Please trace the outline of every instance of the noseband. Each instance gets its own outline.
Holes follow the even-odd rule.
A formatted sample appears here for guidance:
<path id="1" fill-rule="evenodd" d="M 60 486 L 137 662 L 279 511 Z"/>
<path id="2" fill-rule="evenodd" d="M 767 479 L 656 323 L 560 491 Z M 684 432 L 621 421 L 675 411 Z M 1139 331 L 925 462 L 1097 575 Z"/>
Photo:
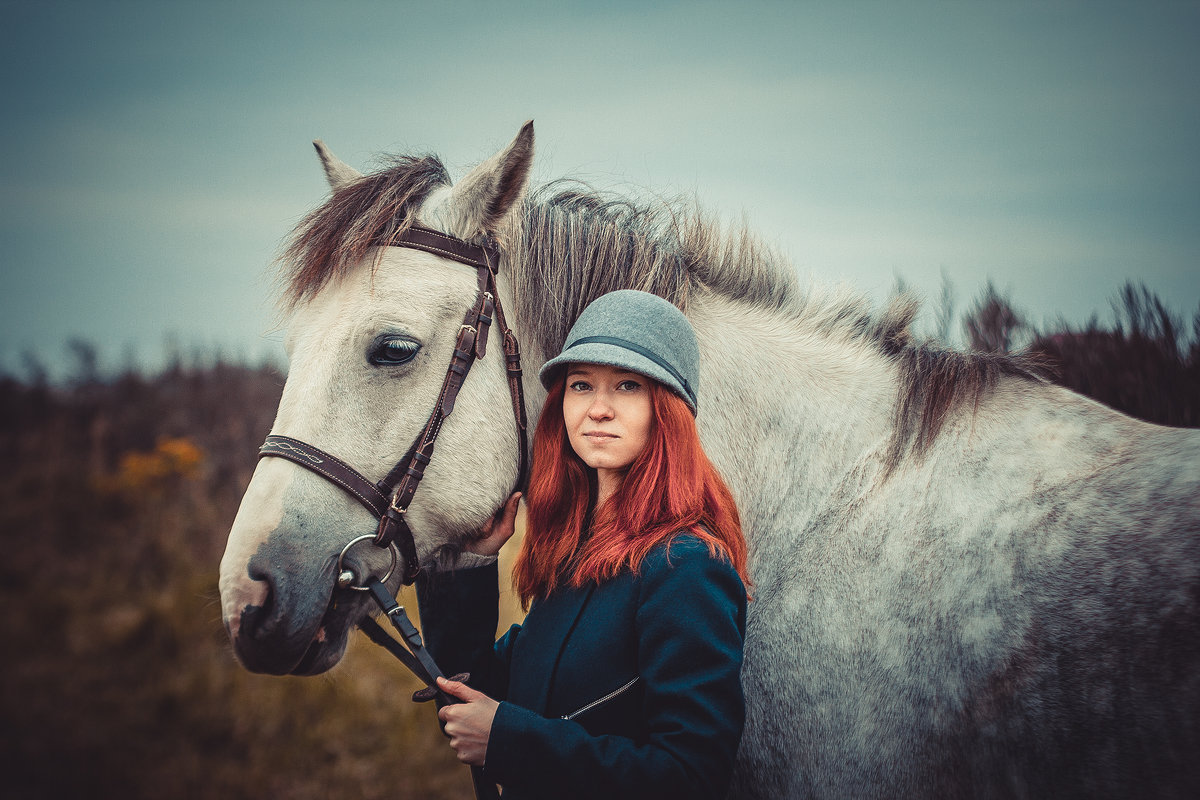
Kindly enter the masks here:
<path id="1" fill-rule="evenodd" d="M 343 550 L 338 560 L 339 586 L 366 591 L 367 587 L 353 585 L 354 575 L 344 570 L 342 560 L 355 543 L 369 539 L 380 548 L 397 548 L 404 560 L 403 585 L 412 584 L 420 570 L 414 538 L 406 519 L 407 510 L 428 465 L 443 422 L 453 409 L 457 395 L 475 359 L 484 357 L 493 314 L 502 334 L 507 376 L 519 441 L 518 489 L 523 488 L 527 475 L 527 425 L 520 359 L 519 344 L 506 323 L 495 284 L 501 257 L 494 247 L 474 245 L 440 232 L 413 226 L 387 244 L 421 250 L 476 268 L 478 285 L 475 302 L 467 313 L 459 330 L 453 354 L 436 403 L 422 431 L 405 454 L 381 481 L 372 482 L 344 461 L 296 438 L 270 434 L 260 448 L 259 457 L 282 457 L 316 473 L 347 491 L 380 520 L 374 535 L 355 538 Z"/>

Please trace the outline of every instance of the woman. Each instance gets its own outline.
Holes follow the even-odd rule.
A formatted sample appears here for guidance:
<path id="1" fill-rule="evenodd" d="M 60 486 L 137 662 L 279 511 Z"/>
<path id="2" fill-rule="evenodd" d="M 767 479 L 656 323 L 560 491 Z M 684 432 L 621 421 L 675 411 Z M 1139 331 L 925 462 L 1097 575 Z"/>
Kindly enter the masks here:
<path id="1" fill-rule="evenodd" d="M 699 351 L 690 325 L 679 309 L 655 295 L 626 290 L 605 295 L 587 307 L 569 333 L 564 351 L 540 370 L 549 395 L 535 433 L 525 541 L 514 570 L 514 584 L 529 614 L 493 645 L 498 597 L 496 564 L 427 574 L 417 585 L 427 646 L 446 672 L 470 671 L 472 686 L 440 680 L 441 689 L 465 702 L 441 708 L 439 716 L 461 761 L 485 768 L 486 776 L 505 787 L 504 798 L 622 798 L 723 797 L 728 787 L 745 715 L 740 680 L 746 604 L 746 550 L 733 498 L 702 450 L 695 429 Z M 511 497 L 499 522 L 471 547 L 473 553 L 491 558 L 511 535 L 519 495 Z"/>

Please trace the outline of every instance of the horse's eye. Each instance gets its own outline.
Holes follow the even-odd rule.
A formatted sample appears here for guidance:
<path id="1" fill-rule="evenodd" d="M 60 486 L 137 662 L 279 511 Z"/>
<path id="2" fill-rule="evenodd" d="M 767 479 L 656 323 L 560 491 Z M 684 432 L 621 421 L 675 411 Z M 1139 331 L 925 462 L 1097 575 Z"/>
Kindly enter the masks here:
<path id="1" fill-rule="evenodd" d="M 368 361 L 372 364 L 378 366 L 392 366 L 404 364 L 412 359 L 420 349 L 419 343 L 404 338 L 392 336 L 383 338 L 377 341 L 368 355 Z"/>

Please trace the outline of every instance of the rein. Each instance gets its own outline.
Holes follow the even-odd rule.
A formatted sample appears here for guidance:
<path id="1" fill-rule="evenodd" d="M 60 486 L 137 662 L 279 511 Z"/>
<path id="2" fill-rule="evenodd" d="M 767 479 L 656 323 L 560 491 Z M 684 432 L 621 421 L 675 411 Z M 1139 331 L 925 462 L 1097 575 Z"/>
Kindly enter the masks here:
<path id="1" fill-rule="evenodd" d="M 485 356 L 489 331 L 494 319 L 502 335 L 508 382 L 519 441 L 518 490 L 524 487 L 528 472 L 527 425 L 519 344 L 505 320 L 495 282 L 501 254 L 489 245 L 475 245 L 431 229 L 412 227 L 386 244 L 426 251 L 477 269 L 477 294 L 460 327 L 452 357 L 436 403 L 422 431 L 405 454 L 381 481 L 373 482 L 339 458 L 299 439 L 282 435 L 267 435 L 258 456 L 285 458 L 329 480 L 353 496 L 380 521 L 374 535 L 356 537 L 340 553 L 337 566 L 339 587 L 367 592 L 368 586 L 355 585 L 353 572 L 344 568 L 344 558 L 353 545 L 370 539 L 379 548 L 393 548 L 393 567 L 382 580 L 389 578 L 396 565 L 396 550 L 405 561 L 401 581 L 409 586 L 421 571 L 414 538 L 406 519 L 407 510 L 432 456 L 443 422 L 453 410 L 459 391 L 474 361 Z"/>
<path id="2" fill-rule="evenodd" d="M 425 684 L 426 688 L 412 693 L 413 702 L 423 702 L 436 699 L 440 705 L 462 703 L 436 686 L 436 677 L 445 677 L 423 645 L 422 638 L 405 611 L 379 579 L 370 578 L 365 588 L 399 633 L 408 649 L 387 634 L 381 626 L 369 617 L 364 618 L 359 627 L 373 642 L 383 647 L 396 657 Z M 501 800 L 496 785 L 485 776 L 482 767 L 471 766 L 470 771 L 473 789 L 477 800 Z M 469 680 L 469 673 L 455 674 L 450 680 L 464 682 Z"/>

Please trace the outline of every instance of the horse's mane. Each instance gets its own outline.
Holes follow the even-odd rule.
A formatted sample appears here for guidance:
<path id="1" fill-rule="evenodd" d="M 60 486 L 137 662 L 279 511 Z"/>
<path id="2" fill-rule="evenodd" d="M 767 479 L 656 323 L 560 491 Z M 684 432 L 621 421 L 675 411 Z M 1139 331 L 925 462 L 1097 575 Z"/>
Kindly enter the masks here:
<path id="1" fill-rule="evenodd" d="M 745 224 L 723 229 L 690 202 L 660 199 L 640 200 L 599 191 L 574 181 L 556 181 L 528 192 L 520 215 L 511 215 L 508 227 L 496 233 L 505 250 L 523 329 L 543 354 L 558 353 L 573 322 L 592 300 L 617 289 L 634 288 L 660 295 L 686 311 L 690 293 L 703 289 L 793 321 L 800 327 L 876 351 L 897 365 L 900 384 L 895 415 L 895 435 L 887 458 L 890 470 L 909 452 L 920 456 L 932 443 L 950 412 L 970 403 L 974 408 L 1003 375 L 1040 381 L 1038 364 L 1021 356 L 960 352 L 913 340 L 910 329 L 919 304 L 907 294 L 899 294 L 879 313 L 863 297 L 844 294 L 821 296 L 803 289 L 792 265 L 748 231 Z M 446 169 L 435 156 L 393 158 L 390 167 L 345 186 L 299 223 L 283 255 L 285 305 L 293 308 L 363 259 L 369 249 L 411 227 L 417 209 L 434 188 L 450 184 Z"/>
<path id="2" fill-rule="evenodd" d="M 508 235 L 519 242 L 520 263 L 513 272 L 522 318 L 528 321 L 542 353 L 558 353 L 573 322 L 590 302 L 602 295 L 620 289 L 637 289 L 660 295 L 686 311 L 691 291 L 703 287 L 754 306 L 775 311 L 792 307 L 803 298 L 795 271 L 742 227 L 723 232 L 691 203 L 659 198 L 641 200 L 595 190 L 576 181 L 560 180 L 532 190 L 514 224 L 521 227 Z"/>
<path id="3" fill-rule="evenodd" d="M 877 314 L 863 297 L 839 292 L 824 296 L 803 289 L 793 265 L 750 233 L 744 223 L 724 230 L 700 212 L 695 203 L 657 199 L 641 203 L 562 180 L 534 190 L 526 200 L 524 214 L 514 223 L 522 226 L 519 251 L 522 262 L 515 275 L 522 319 L 543 353 L 558 353 L 572 324 L 589 302 L 610 291 L 631 287 L 661 295 L 686 311 L 689 294 L 700 287 L 794 321 L 800 327 L 877 351 L 897 364 L 901 386 L 895 411 L 895 434 L 886 460 L 890 470 L 909 452 L 919 455 L 929 448 L 950 412 L 970 402 L 974 408 L 1003 375 L 1038 380 L 1038 365 L 1026 357 L 980 353 L 964 353 L 913 340 L 910 329 L 920 305 L 909 294 L 898 294 Z"/>

